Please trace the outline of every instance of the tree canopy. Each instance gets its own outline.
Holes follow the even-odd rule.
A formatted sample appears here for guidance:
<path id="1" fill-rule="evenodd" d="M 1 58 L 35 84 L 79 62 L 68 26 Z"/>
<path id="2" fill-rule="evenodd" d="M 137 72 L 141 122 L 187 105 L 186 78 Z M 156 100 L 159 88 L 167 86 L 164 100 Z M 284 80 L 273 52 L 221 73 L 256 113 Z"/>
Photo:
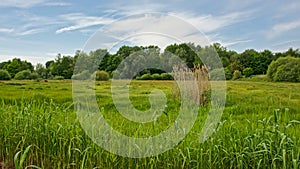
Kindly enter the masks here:
<path id="1" fill-rule="evenodd" d="M 298 64 L 294 58 L 300 58 L 300 54 L 299 49 L 295 49 L 291 48 L 284 52 L 280 52 L 274 53 L 269 50 L 257 51 L 254 49 L 248 49 L 240 53 L 230 50 L 218 43 L 207 46 L 201 46 L 190 43 L 183 43 L 179 44 L 172 44 L 166 47 L 163 52 L 158 46 L 121 46 L 116 53 L 110 53 L 105 49 L 100 49 L 87 53 L 77 50 L 73 56 L 63 56 L 60 54 L 53 60 L 48 61 L 44 64 L 38 64 L 34 67 L 30 62 L 15 58 L 11 60 L 0 63 L 0 70 L 5 70 L 3 76 L 8 73 L 8 77 L 15 78 L 16 74 L 22 71 L 36 73 L 40 79 L 50 79 L 56 77 L 62 77 L 65 79 L 71 79 L 74 74 L 83 73 L 74 71 L 75 65 L 81 68 L 77 70 L 86 70 L 83 74 L 92 74 L 91 70 L 99 70 L 107 72 L 110 77 L 115 73 L 127 74 L 125 71 L 117 72 L 117 68 L 121 66 L 126 67 L 126 69 L 119 69 L 129 72 L 132 70 L 133 65 L 142 63 L 145 59 L 150 62 L 147 58 L 160 58 L 161 64 L 163 64 L 166 70 L 162 70 L 155 68 L 146 68 L 133 77 L 140 77 L 144 74 L 151 74 L 149 75 L 171 72 L 172 66 L 179 63 L 178 57 L 191 69 L 197 64 L 203 65 L 204 62 L 209 65 L 210 71 L 217 69 L 222 69 L 226 70 L 226 78 L 231 79 L 235 72 L 239 71 L 246 77 L 250 77 L 251 75 L 266 74 L 267 72 L 271 80 L 278 81 L 295 81 L 294 78 L 283 78 L 282 74 L 277 72 L 283 72 L 292 71 L 298 73 Z M 219 62 L 212 57 L 212 55 L 218 55 L 222 64 L 223 65 L 215 64 Z M 135 56 L 136 59 L 129 62 L 124 61 L 130 56 Z M 76 65 L 78 60 L 86 64 Z M 281 64 L 278 66 L 279 62 L 288 62 L 288 64 Z M 287 76 L 293 76 L 289 74 L 284 74 Z M 75 76 L 76 79 L 82 76 Z M 201 55 L 201 59 L 197 57 Z M 88 65 L 95 65 L 92 67 Z"/>

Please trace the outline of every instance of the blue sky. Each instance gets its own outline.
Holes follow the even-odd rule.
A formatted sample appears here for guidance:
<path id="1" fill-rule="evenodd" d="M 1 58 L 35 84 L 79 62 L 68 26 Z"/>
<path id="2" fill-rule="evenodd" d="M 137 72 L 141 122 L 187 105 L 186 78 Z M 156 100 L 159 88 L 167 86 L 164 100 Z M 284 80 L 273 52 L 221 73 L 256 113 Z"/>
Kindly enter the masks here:
<path id="1" fill-rule="evenodd" d="M 49 60 L 54 59 L 58 52 L 64 55 L 74 55 L 75 51 L 83 48 L 86 42 L 96 31 L 109 24 L 127 16 L 151 12 L 158 12 L 178 17 L 193 25 L 201 31 L 209 38 L 211 42 L 218 42 L 230 49 L 240 52 L 249 48 L 253 48 L 259 51 L 265 49 L 269 49 L 273 51 L 286 51 L 289 47 L 300 48 L 300 15 L 298 11 L 300 10 L 300 1 L 258 0 L 241 1 L 235 0 L 217 1 L 203 0 L 205 1 L 193 0 L 189 1 L 183 0 L 162 1 L 156 0 L 142 0 L 138 1 L 128 0 L 102 0 L 98 1 L 60 0 L 0 0 L 0 61 L 4 61 L 17 57 L 28 60 L 34 64 L 39 63 L 44 63 Z"/>

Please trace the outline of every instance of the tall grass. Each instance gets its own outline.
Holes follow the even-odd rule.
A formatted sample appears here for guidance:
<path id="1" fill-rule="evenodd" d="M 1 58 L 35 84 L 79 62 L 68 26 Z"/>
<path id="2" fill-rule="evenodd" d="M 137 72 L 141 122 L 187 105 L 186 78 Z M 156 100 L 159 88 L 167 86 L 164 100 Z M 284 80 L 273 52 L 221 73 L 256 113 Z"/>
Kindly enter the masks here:
<path id="1" fill-rule="evenodd" d="M 186 67 L 180 66 L 174 66 L 173 68 L 173 72 L 172 72 L 174 79 L 175 80 L 179 82 L 180 89 L 179 90 L 177 84 L 174 88 L 174 92 L 173 96 L 178 98 L 181 94 L 181 97 L 185 97 L 189 98 L 196 103 L 202 105 L 208 104 L 210 92 L 209 94 L 210 89 L 209 76 L 206 67 L 199 64 L 195 64 L 193 69 L 190 69 Z M 184 96 L 184 95 L 188 95 L 189 96 Z"/>
<path id="2" fill-rule="evenodd" d="M 1 121 L 0 130 L 0 167 L 4 166 L 14 168 L 45 168 L 53 169 L 58 168 L 284 168 L 299 169 L 300 165 L 300 130 L 299 109 L 292 108 L 292 104 L 296 95 L 286 96 L 291 98 L 288 105 L 290 108 L 273 109 L 271 114 L 262 107 L 258 106 L 252 109 L 256 112 L 250 112 L 250 108 L 242 104 L 237 111 L 231 112 L 234 104 L 239 102 L 241 99 L 231 93 L 229 100 L 229 107 L 225 110 L 223 119 L 220 123 L 216 131 L 208 140 L 203 143 L 199 143 L 199 134 L 202 128 L 203 114 L 210 108 L 207 106 L 203 106 L 198 116 L 197 121 L 189 134 L 173 149 L 157 156 L 138 159 L 121 157 L 106 151 L 94 143 L 85 133 L 81 128 L 71 104 L 63 104 L 53 99 L 36 100 L 36 98 L 24 98 L 18 101 L 10 101 L 6 99 L 0 99 L 0 117 Z M 109 102 L 108 96 L 102 95 L 103 99 L 108 101 L 104 103 L 105 111 L 108 115 L 114 113 L 114 108 L 110 105 L 106 106 Z M 137 128 L 128 126 L 119 128 L 120 132 L 125 133 L 130 133 Z M 268 106 L 278 106 L 283 102 L 271 97 L 273 102 L 266 102 Z M 256 100 L 248 98 L 248 104 L 257 105 Z M 147 87 L 146 84 L 139 86 L 143 83 L 139 82 L 134 88 Z M 134 102 L 140 103 L 142 99 L 139 96 Z M 149 131 L 153 128 L 159 128 L 158 123 L 156 127 L 149 125 Z M 176 107 L 177 102 L 171 103 L 170 107 Z M 102 89 L 107 86 L 102 84 L 97 87 Z M 168 115 L 172 113 L 171 110 L 166 110 Z M 249 93 L 239 97 L 243 97 L 249 96 Z M 111 121 L 118 120 L 117 118 L 112 118 Z M 172 82 L 168 86 L 172 88 Z M 148 86 L 156 84 L 154 82 Z M 98 92 L 106 92 L 102 90 Z M 243 94 L 240 90 L 240 95 Z"/>

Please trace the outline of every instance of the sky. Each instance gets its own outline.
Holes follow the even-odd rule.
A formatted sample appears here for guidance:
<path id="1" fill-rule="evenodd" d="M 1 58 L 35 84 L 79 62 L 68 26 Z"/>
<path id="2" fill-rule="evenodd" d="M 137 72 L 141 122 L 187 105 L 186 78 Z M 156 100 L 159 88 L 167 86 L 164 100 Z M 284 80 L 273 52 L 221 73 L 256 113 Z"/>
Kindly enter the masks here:
<path id="1" fill-rule="evenodd" d="M 49 60 L 53 60 L 58 53 L 73 56 L 76 50 L 82 50 L 90 38 L 99 30 L 130 16 L 148 13 L 159 13 L 176 17 L 193 26 L 203 33 L 207 37 L 211 43 L 218 42 L 229 49 L 241 52 L 247 49 L 253 48 L 259 51 L 267 49 L 277 52 L 284 51 L 291 47 L 295 49 L 300 47 L 300 15 L 298 11 L 300 10 L 300 1 L 264 0 L 251 0 L 247 1 L 237 0 L 222 0 L 218 1 L 204 0 L 174 0 L 170 1 L 152 0 L 141 0 L 137 1 L 129 0 L 98 0 L 100 1 L 91 0 L 87 1 L 77 0 L 0 0 L 0 62 L 9 60 L 16 57 L 29 61 L 34 64 L 39 63 L 44 63 Z M 129 30 L 136 27 L 130 20 L 126 20 L 119 25 L 119 29 Z M 133 37 L 126 42 L 136 45 L 145 45 Z M 179 32 L 183 30 L 175 25 L 171 25 L 173 32 Z M 151 39 L 152 36 L 145 35 L 144 38 Z M 163 41 L 163 38 L 156 38 L 156 41 Z M 147 24 L 154 29 L 156 25 Z M 150 40 L 149 43 L 154 42 Z"/>

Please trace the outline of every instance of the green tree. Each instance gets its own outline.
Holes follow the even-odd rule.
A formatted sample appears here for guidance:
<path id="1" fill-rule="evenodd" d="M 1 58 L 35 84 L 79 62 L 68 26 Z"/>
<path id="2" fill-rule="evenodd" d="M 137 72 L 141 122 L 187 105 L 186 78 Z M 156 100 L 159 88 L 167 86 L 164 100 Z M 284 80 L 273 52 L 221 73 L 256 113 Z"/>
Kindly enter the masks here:
<path id="1" fill-rule="evenodd" d="M 71 79 L 71 77 L 72 77 L 75 65 L 74 57 L 68 56 L 61 56 L 61 54 L 58 54 L 55 60 L 56 61 L 49 61 L 46 63 L 46 67 L 49 71 L 52 76 L 62 76 L 66 79 Z"/>
<path id="2" fill-rule="evenodd" d="M 223 65 L 223 67 L 225 67 L 229 66 L 230 62 L 230 60 L 231 56 L 236 54 L 236 52 L 232 51 L 227 51 L 226 47 L 224 47 L 219 43 L 214 43 L 213 46 L 215 49 L 220 58 L 221 61 Z"/>
<path id="3" fill-rule="evenodd" d="M 233 74 L 233 80 L 234 80 L 238 79 L 242 77 L 242 75 L 241 71 L 237 70 L 235 70 Z"/>
<path id="4" fill-rule="evenodd" d="M 300 80 L 300 58 L 297 58 L 289 56 L 287 57 L 281 57 L 271 63 L 268 69 L 267 75 L 271 80 L 276 81 L 280 81 L 299 82 Z"/>
<path id="5" fill-rule="evenodd" d="M 29 70 L 24 70 L 19 72 L 15 75 L 14 79 L 19 80 L 28 80 L 37 79 L 38 75 L 35 73 L 33 73 Z"/>
<path id="6" fill-rule="evenodd" d="M 235 70 L 237 70 L 242 71 L 243 69 L 243 65 L 241 63 L 240 64 L 238 60 L 236 60 L 233 62 L 227 67 L 229 71 L 233 74 Z"/>
<path id="7" fill-rule="evenodd" d="M 224 68 L 224 71 L 226 80 L 228 80 L 232 79 L 233 75 L 229 69 L 228 68 Z"/>
<path id="8" fill-rule="evenodd" d="M 173 80 L 173 76 L 169 73 L 162 73 L 161 76 L 162 80 Z"/>
<path id="9" fill-rule="evenodd" d="M 182 59 L 186 64 L 189 68 L 193 68 L 196 63 L 198 57 L 196 53 L 196 52 L 192 49 L 196 47 L 192 44 L 183 43 L 181 44 L 173 44 L 166 47 L 165 51 L 169 52 Z"/>
<path id="10" fill-rule="evenodd" d="M 30 63 L 26 61 L 22 61 L 22 60 L 18 58 L 14 58 L 11 62 L 8 63 L 10 64 L 7 64 L 2 68 L 8 71 L 13 78 L 18 72 L 25 70 L 28 70 L 33 71 L 34 69 L 33 65 Z"/>
<path id="11" fill-rule="evenodd" d="M 243 68 L 243 74 L 246 76 L 244 77 L 249 77 L 253 75 L 254 72 L 252 68 L 245 68 L 244 70 Z"/>
<path id="12" fill-rule="evenodd" d="M 38 63 L 35 68 L 35 72 L 37 73 L 39 78 L 47 79 L 48 78 L 48 74 L 47 70 L 42 64 Z"/>
<path id="13" fill-rule="evenodd" d="M 107 72 L 103 71 L 96 71 L 95 74 L 95 80 L 98 81 L 108 81 L 109 79 L 109 74 Z"/>
<path id="14" fill-rule="evenodd" d="M 11 78 L 11 76 L 7 70 L 4 70 L 0 69 L 0 80 L 10 80 Z"/>

